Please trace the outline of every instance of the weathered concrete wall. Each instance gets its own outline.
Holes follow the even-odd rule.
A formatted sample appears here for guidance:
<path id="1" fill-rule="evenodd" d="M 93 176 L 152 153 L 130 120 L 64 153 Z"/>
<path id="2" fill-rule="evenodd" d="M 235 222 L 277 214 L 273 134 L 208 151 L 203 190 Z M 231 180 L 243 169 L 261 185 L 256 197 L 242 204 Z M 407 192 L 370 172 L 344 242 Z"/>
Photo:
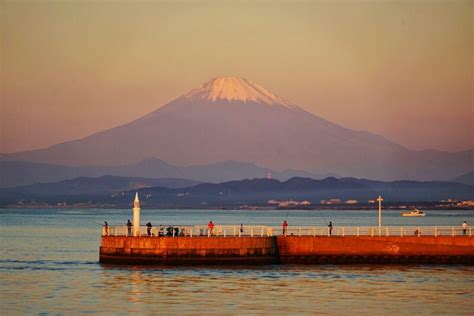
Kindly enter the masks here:
<path id="1" fill-rule="evenodd" d="M 283 263 L 435 263 L 457 263 L 474 264 L 474 238 L 461 236 L 451 237 L 445 236 L 367 237 L 311 236 L 243 237 L 114 237 L 102 237 L 100 252 L 100 262 L 105 263 L 136 264 L 214 264 L 227 263 L 231 264 L 240 263 L 248 264 Z"/>
<path id="2" fill-rule="evenodd" d="M 247 264 L 262 263 L 273 263 L 278 262 L 276 239 L 271 237 L 210 237 L 117 237 L 110 237 L 102 237 L 102 242 L 100 250 L 100 262 L 105 263 L 150 264 L 164 263 L 175 264 L 195 264 L 204 263 L 209 264 L 232 263 L 243 263 Z"/>
<path id="3" fill-rule="evenodd" d="M 279 235 L 277 242 L 281 262 L 286 263 L 409 263 L 461 263 L 474 264 L 474 238 L 458 236 L 454 237 L 442 236 L 436 237 L 432 236 L 382 237 L 334 237 L 290 236 L 284 237 Z"/>

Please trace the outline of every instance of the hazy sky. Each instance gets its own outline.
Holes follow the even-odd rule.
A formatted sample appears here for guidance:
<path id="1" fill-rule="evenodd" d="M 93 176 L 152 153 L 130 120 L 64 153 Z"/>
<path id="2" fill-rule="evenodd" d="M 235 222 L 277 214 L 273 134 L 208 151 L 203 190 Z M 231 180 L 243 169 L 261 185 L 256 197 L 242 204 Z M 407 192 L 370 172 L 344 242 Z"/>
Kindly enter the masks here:
<path id="1" fill-rule="evenodd" d="M 0 0 L 1 141 L 0 152 L 10 152 L 38 148 L 81 137 L 133 120 L 159 107 L 213 77 L 225 75 L 249 78 L 317 115 L 349 128 L 373 132 L 413 149 L 431 148 L 452 151 L 474 148 L 474 107 L 473 102 L 474 80 L 473 40 L 474 36 L 474 1 L 291 1 L 284 2 L 232 1 L 8 1 Z"/>

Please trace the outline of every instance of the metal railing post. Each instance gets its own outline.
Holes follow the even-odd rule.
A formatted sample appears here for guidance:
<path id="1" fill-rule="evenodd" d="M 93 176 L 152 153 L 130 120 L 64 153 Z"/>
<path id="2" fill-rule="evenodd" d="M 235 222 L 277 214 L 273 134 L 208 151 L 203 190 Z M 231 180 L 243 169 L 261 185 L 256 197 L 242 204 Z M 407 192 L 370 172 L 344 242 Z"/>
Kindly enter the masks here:
<path id="1" fill-rule="evenodd" d="M 374 229 L 375 228 L 371 227 L 371 237 L 375 236 L 374 235 Z"/>
<path id="2" fill-rule="evenodd" d="M 437 237 L 438 235 L 437 227 L 435 227 L 434 230 L 434 236 Z"/>
<path id="3" fill-rule="evenodd" d="M 360 229 L 358 226 L 356 229 L 356 236 L 359 237 Z"/>
<path id="4" fill-rule="evenodd" d="M 386 227 L 386 237 L 390 236 L 389 235 L 389 229 L 390 228 Z"/>
<path id="5" fill-rule="evenodd" d="M 251 227 L 251 236 L 252 238 L 254 234 L 253 227 Z"/>
<path id="6" fill-rule="evenodd" d="M 345 227 L 342 227 L 342 235 L 344 238 L 345 234 Z"/>
<path id="7" fill-rule="evenodd" d="M 298 227 L 298 236 L 301 236 L 301 227 Z"/>
<path id="8" fill-rule="evenodd" d="M 456 228 L 452 227 L 452 237 L 456 236 L 455 235 L 455 229 Z"/>

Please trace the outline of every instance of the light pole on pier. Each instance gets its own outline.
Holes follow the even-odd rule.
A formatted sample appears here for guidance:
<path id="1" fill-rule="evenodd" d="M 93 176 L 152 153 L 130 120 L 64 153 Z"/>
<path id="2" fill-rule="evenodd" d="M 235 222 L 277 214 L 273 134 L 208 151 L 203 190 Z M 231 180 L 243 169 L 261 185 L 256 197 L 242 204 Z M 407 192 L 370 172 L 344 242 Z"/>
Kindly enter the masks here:
<path id="1" fill-rule="evenodd" d="M 382 219 L 382 209 L 381 204 L 383 200 L 383 198 L 379 195 L 377 199 L 378 203 L 378 225 L 379 235 L 379 237 L 381 233 Z"/>

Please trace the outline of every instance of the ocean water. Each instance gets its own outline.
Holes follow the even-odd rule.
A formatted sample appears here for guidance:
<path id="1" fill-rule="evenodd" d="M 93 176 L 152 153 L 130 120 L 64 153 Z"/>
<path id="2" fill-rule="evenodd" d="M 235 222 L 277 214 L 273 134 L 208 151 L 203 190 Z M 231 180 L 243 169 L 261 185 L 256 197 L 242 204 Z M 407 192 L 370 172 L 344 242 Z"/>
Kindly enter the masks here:
<path id="1" fill-rule="evenodd" d="M 459 265 L 340 265 L 283 265 L 253 266 L 143 267 L 102 265 L 98 263 L 101 225 L 105 219 L 112 225 L 122 225 L 133 216 L 131 210 L 63 209 L 46 210 L 32 209 L 1 209 L 0 214 L 1 221 L 0 238 L 0 306 L 2 315 L 17 314 L 204 314 L 373 314 L 474 315 L 474 267 Z M 377 226 L 377 211 L 278 211 L 182 210 L 141 210 L 142 223 L 150 221 L 154 224 L 204 225 L 211 219 L 218 224 L 270 225 L 278 227 L 287 216 L 290 226 L 305 225 L 324 226 L 330 219 L 335 226 Z M 465 220 L 474 225 L 474 211 L 427 211 L 428 216 L 421 218 L 402 218 L 397 211 L 383 211 L 383 224 L 397 226 L 458 226 Z"/>

